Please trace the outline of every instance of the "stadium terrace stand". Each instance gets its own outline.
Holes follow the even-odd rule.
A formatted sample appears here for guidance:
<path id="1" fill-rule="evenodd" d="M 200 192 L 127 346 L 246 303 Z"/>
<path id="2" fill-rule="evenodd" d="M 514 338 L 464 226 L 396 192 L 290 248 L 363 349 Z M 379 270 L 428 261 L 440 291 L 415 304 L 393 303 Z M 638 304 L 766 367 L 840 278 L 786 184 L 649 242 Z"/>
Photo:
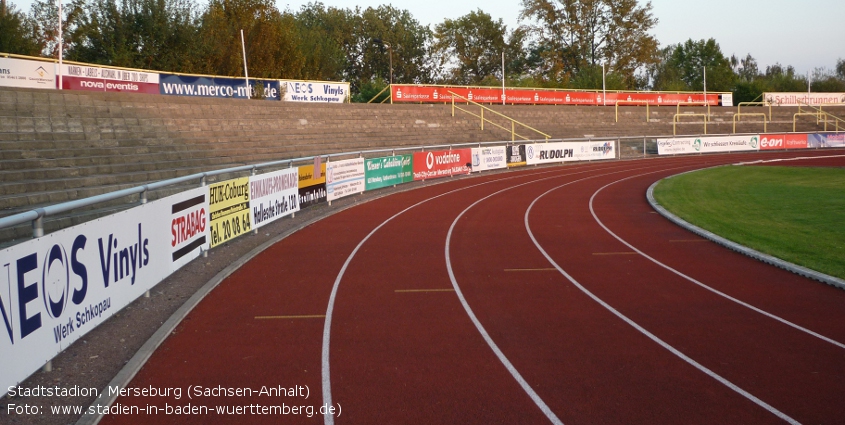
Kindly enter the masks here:
<path id="1" fill-rule="evenodd" d="M 0 88 L 0 217 L 35 208 L 199 172 L 261 162 L 339 152 L 437 144 L 455 144 L 510 140 L 510 133 L 489 125 L 481 132 L 477 119 L 461 112 L 452 118 L 449 105 L 313 104 L 96 92 Z M 490 106 L 494 109 L 558 138 L 671 135 L 675 107 L 651 107 L 647 122 L 644 107 L 621 106 L 617 123 L 615 107 L 529 106 Z M 133 200 L 126 199 L 99 206 L 97 211 L 79 211 L 70 216 L 45 220 L 45 231 L 89 220 L 91 216 L 110 212 Z M 731 133 L 735 108 L 714 107 L 707 133 Z M 774 108 L 773 120 L 767 129 L 771 132 L 791 131 L 794 108 Z M 677 127 L 679 135 L 703 133 L 702 118 L 691 117 Z M 0 230 L 0 242 L 32 236 L 28 226 Z M 762 123 L 748 121 L 737 125 L 737 132 L 762 132 Z M 814 121 L 804 119 L 798 131 L 819 131 Z M 148 194 L 151 200 L 181 190 L 175 187 Z M 683 107 L 682 112 L 702 112 L 704 107 Z"/>

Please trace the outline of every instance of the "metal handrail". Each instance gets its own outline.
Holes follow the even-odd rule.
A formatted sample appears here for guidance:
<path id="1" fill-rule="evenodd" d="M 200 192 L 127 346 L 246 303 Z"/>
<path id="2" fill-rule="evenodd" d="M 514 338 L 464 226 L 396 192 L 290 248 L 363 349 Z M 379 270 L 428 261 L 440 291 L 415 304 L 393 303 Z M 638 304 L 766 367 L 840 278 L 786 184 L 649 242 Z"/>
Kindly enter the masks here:
<path id="1" fill-rule="evenodd" d="M 707 113 L 705 116 L 705 121 L 707 121 L 711 115 L 710 103 L 705 101 L 706 102 L 697 102 L 694 101 L 690 102 L 678 102 L 676 114 L 680 114 L 680 108 L 682 105 L 687 106 L 707 106 Z M 702 115 L 700 114 L 692 114 L 695 115 Z"/>
<path id="2" fill-rule="evenodd" d="M 512 141 L 515 141 L 516 136 L 518 136 L 524 140 L 528 140 L 527 137 L 520 135 L 515 132 L 515 125 L 518 124 L 543 136 L 547 142 L 552 136 L 525 124 L 485 106 L 459 95 L 451 91 L 447 92 L 452 95 L 452 116 L 455 117 L 455 109 L 457 109 L 481 119 L 481 129 L 483 130 L 485 121 L 506 131 L 510 131 L 512 136 Z M 494 122 L 484 118 L 484 111 L 486 110 L 511 121 L 511 128 L 510 130 Z M 456 106 L 455 103 L 455 98 L 459 98 L 467 102 L 467 104 L 471 104 L 481 108 L 481 115 L 478 115 L 472 112 Z"/>
<path id="3" fill-rule="evenodd" d="M 146 203 L 146 195 L 149 191 L 197 180 L 201 186 L 205 186 L 207 178 L 220 175 L 246 171 L 255 172 L 260 169 L 264 169 L 286 165 L 291 167 L 296 163 L 305 163 L 313 161 L 316 156 L 309 156 L 228 168 L 193 174 L 176 178 L 155 182 L 90 197 L 42 207 L 0 218 L 0 229 L 11 227 L 29 222 L 33 222 L 33 237 L 43 236 L 42 220 L 49 216 L 53 216 L 73 210 L 134 195 L 140 195 L 140 203 Z M 421 151 L 434 149 L 501 144 L 501 140 L 496 142 L 483 142 L 411 146 L 388 149 L 360 150 L 318 155 L 328 158 L 370 154 L 391 153 L 406 151 Z M 539 141 L 539 139 L 533 139 L 525 142 Z"/>
<path id="4" fill-rule="evenodd" d="M 764 132 L 768 131 L 767 130 L 767 123 L 766 114 L 764 113 L 743 113 L 737 112 L 737 113 L 733 115 L 733 133 L 735 134 L 736 133 L 736 129 L 737 119 L 742 117 L 741 116 L 763 116 Z"/>
<path id="5" fill-rule="evenodd" d="M 637 105 L 642 104 L 646 104 L 646 122 L 648 122 L 650 117 L 649 108 L 649 101 L 645 100 L 617 100 L 615 105 L 616 113 L 616 122 L 618 122 L 618 108 L 621 103 L 633 104 Z"/>
<path id="6" fill-rule="evenodd" d="M 706 114 L 694 114 L 688 113 L 682 114 L 678 113 L 673 116 L 673 135 L 677 135 L 676 128 L 676 124 L 679 123 L 678 118 L 684 116 L 686 117 L 691 116 L 700 116 L 704 117 L 704 134 L 707 135 L 707 124 L 708 120 Z M 691 124 L 693 123 L 688 123 Z"/>
<path id="7" fill-rule="evenodd" d="M 820 124 L 823 119 L 824 121 L 824 131 L 828 131 L 828 123 L 832 121 L 835 125 L 835 130 L 838 134 L 840 130 L 840 123 L 842 123 L 842 131 L 845 131 L 845 120 L 821 109 L 821 105 L 817 107 L 804 102 L 799 102 L 799 112 L 793 115 L 793 132 L 796 129 L 798 116 L 815 116 L 817 121 L 816 124 Z M 801 107 L 806 107 L 813 112 L 805 112 Z M 825 104 L 829 106 L 835 105 L 838 106 L 845 106 L 841 104 Z"/>
<path id="8" fill-rule="evenodd" d="M 768 120 L 771 121 L 772 119 L 772 103 L 771 103 L 767 101 L 763 101 L 761 102 L 740 102 L 738 105 L 737 113 L 741 113 L 741 109 L 743 105 L 750 106 L 768 106 L 769 108 L 769 113 Z"/>
<path id="9" fill-rule="evenodd" d="M 383 94 L 385 90 L 387 90 L 391 88 L 391 85 L 388 85 L 366 103 L 371 103 L 382 94 Z M 391 99 L 391 104 L 392 102 L 392 93 L 391 91 L 391 96 L 389 96 Z M 384 103 L 384 102 L 386 99 L 381 102 L 378 103 Z"/>

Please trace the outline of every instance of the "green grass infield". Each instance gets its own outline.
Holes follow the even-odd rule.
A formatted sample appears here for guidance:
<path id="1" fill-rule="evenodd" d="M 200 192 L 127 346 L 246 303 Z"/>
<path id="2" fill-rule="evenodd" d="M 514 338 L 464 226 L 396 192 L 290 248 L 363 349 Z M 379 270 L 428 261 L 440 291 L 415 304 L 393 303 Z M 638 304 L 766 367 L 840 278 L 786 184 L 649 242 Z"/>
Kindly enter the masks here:
<path id="1" fill-rule="evenodd" d="M 726 166 L 684 174 L 661 181 L 653 192 L 658 203 L 676 215 L 691 223 L 728 239 L 756 250 L 823 273 L 845 279 L 845 169 L 834 168 L 753 166 Z"/>

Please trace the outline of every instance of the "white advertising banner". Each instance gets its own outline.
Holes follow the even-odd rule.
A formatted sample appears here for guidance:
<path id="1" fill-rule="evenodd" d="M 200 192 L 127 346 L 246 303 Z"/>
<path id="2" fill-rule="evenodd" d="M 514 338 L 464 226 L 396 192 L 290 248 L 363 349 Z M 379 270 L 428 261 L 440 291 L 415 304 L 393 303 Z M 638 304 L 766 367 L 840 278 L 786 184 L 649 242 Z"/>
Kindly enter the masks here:
<path id="1" fill-rule="evenodd" d="M 355 158 L 353 159 L 326 163 L 326 177 L 327 199 L 329 201 L 354 194 L 363 192 L 365 188 L 365 163 L 364 158 Z"/>
<path id="2" fill-rule="evenodd" d="M 270 223 L 275 220 L 294 213 L 300 210 L 298 188 L 299 168 L 295 167 L 273 172 L 249 177 L 250 191 L 250 209 L 252 213 L 252 228 L 258 228 Z"/>
<path id="3" fill-rule="evenodd" d="M 56 66 L 52 63 L 30 60 L 7 58 L 0 58 L 0 86 L 11 87 L 54 89 L 56 88 L 55 71 Z"/>
<path id="4" fill-rule="evenodd" d="M 349 83 L 341 83 L 323 82 L 292 80 L 280 80 L 284 95 L 282 100 L 292 102 L 327 103 L 345 103 L 350 93 Z"/>
<path id="5" fill-rule="evenodd" d="M 11 387 L 15 386 L 71 344 L 137 298 L 208 247 L 205 212 L 208 208 L 205 188 L 198 188 L 86 223 L 68 228 L 0 251 L 0 359 L 0 395 L 5 395 Z"/>
<path id="6" fill-rule="evenodd" d="M 841 104 L 845 105 L 845 93 L 818 93 L 796 92 L 774 92 L 762 94 L 765 101 L 777 106 L 797 106 L 801 104 L 819 105 L 826 104 Z"/>
<path id="7" fill-rule="evenodd" d="M 506 146 L 497 146 L 493 147 L 472 148 L 472 171 L 476 172 L 481 171 L 507 168 L 507 150 Z"/>
<path id="8" fill-rule="evenodd" d="M 543 143 L 526 145 L 526 161 L 528 165 L 562 162 L 615 159 L 616 155 L 615 144 L 613 141 L 602 141 L 600 142 L 571 142 Z"/>
<path id="9" fill-rule="evenodd" d="M 740 135 L 736 136 L 720 136 L 718 137 L 710 136 L 674 138 L 657 139 L 658 151 L 659 155 L 706 153 L 728 152 L 741 151 L 754 151 L 759 150 L 759 135 Z"/>

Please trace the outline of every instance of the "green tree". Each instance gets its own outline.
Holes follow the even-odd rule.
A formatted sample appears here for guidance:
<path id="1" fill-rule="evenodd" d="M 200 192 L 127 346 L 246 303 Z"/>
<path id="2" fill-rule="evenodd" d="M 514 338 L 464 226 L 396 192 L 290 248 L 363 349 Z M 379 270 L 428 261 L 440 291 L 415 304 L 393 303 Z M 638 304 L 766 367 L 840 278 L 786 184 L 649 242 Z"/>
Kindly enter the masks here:
<path id="1" fill-rule="evenodd" d="M 547 79 L 561 81 L 576 75 L 584 67 L 606 64 L 611 71 L 622 76 L 627 87 L 637 86 L 637 72 L 655 61 L 657 42 L 648 32 L 658 23 L 651 13 L 651 2 L 639 7 L 637 0 L 522 0 L 521 18 L 532 20 L 527 26 L 536 40 L 538 51 L 542 56 L 544 64 L 540 70 Z"/>
<path id="2" fill-rule="evenodd" d="M 708 91 L 732 91 L 735 85 L 736 77 L 731 67 L 731 63 L 722 53 L 719 46 L 714 39 L 695 41 L 691 39 L 682 44 L 672 45 L 661 51 L 661 60 L 658 66 L 654 67 L 652 74 L 653 88 L 657 90 L 682 90 L 703 91 L 705 82 L 705 71 Z"/>
<path id="3" fill-rule="evenodd" d="M 0 0 L 0 52 L 27 55 L 39 55 L 40 49 L 34 37 L 33 22 L 24 14 L 16 10 L 13 4 L 9 4 L 4 0 Z"/>
<path id="4" fill-rule="evenodd" d="M 311 3 L 302 7 L 300 11 L 296 13 L 295 18 L 299 36 L 299 52 L 303 57 L 303 62 L 300 71 L 290 76 L 296 78 L 326 80 L 344 80 L 347 73 L 348 60 L 346 52 L 350 50 L 356 45 L 355 38 L 355 32 L 357 17 L 351 10 L 331 7 L 327 8 L 321 3 Z"/>
<path id="5" fill-rule="evenodd" d="M 378 78 L 390 79 L 392 58 L 393 83 L 430 83 L 432 66 L 428 47 L 432 39 L 432 31 L 413 18 L 409 11 L 383 5 L 376 8 L 368 8 L 360 13 L 354 45 L 347 51 L 348 67 L 347 77 L 355 88 L 360 87 L 360 83 Z"/>
<path id="6" fill-rule="evenodd" d="M 243 30 L 249 73 L 251 77 L 276 78 L 297 73 L 301 65 L 301 58 L 297 51 L 299 41 L 294 19 L 282 15 L 271 0 L 212 0 L 200 19 L 199 37 L 201 42 L 197 67 L 199 72 L 216 75 L 237 76 L 244 76 L 241 30 Z"/>
<path id="7" fill-rule="evenodd" d="M 502 69 L 501 56 L 509 47 L 506 43 L 506 27 L 501 19 L 494 21 L 490 15 L 478 10 L 454 20 L 446 19 L 443 23 L 436 25 L 434 33 L 435 42 L 432 47 L 434 55 L 438 57 L 440 67 L 451 67 L 447 81 L 456 84 L 473 85 L 478 84 L 487 78 L 497 76 L 501 82 Z"/>

